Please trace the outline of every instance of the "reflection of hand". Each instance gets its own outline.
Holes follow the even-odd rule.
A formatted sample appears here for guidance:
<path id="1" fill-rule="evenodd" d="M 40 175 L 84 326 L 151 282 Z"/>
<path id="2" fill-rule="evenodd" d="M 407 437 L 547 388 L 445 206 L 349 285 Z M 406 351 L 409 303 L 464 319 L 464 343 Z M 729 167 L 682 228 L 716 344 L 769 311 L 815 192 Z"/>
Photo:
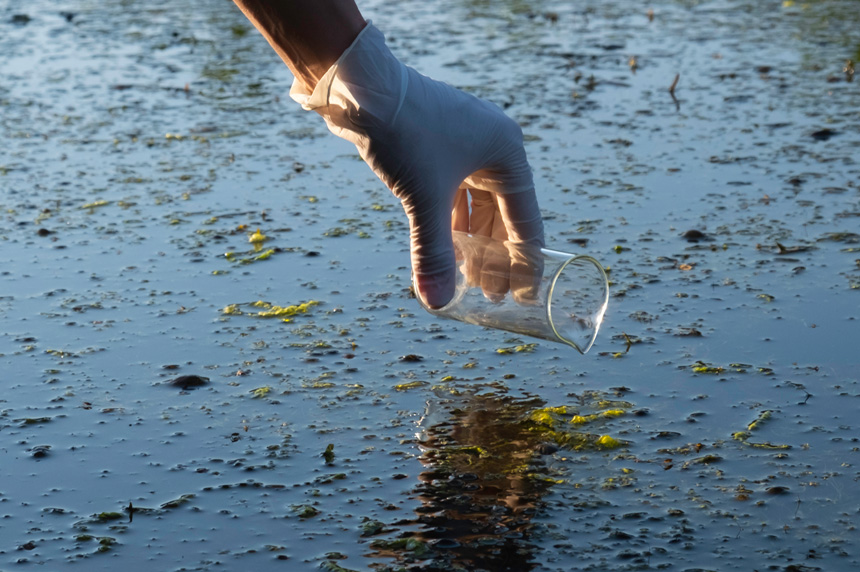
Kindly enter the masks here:
<path id="1" fill-rule="evenodd" d="M 438 309 L 452 298 L 455 285 L 455 260 L 451 228 L 521 244 L 543 245 L 543 227 L 519 126 L 496 106 L 424 76 L 399 62 L 386 47 L 382 34 L 369 23 L 347 50 L 318 83 L 310 94 L 299 81 L 294 84 L 290 94 L 306 108 L 322 114 L 332 132 L 356 144 L 361 156 L 400 200 L 410 222 L 412 271 L 419 293 L 428 306 Z M 471 213 L 466 202 L 465 188 L 472 193 Z M 488 289 L 495 293 L 503 287 L 499 282 Z M 521 264 L 512 256 L 514 266 Z"/>
<path id="2" fill-rule="evenodd" d="M 458 260 L 462 260 L 464 277 L 470 287 L 481 287 L 485 297 L 494 302 L 501 302 L 509 290 L 517 304 L 530 305 L 538 302 L 540 284 L 543 272 L 543 256 L 539 246 L 508 241 L 484 240 L 477 236 L 468 241 L 468 247 L 464 247 L 464 242 L 456 240 Z"/>

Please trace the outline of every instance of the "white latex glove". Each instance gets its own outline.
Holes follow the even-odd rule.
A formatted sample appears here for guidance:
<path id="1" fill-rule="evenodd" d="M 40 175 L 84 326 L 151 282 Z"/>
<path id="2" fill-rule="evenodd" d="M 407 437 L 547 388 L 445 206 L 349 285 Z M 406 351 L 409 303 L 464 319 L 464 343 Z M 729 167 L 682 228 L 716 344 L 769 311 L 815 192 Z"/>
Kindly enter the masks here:
<path id="1" fill-rule="evenodd" d="M 495 105 L 423 76 L 397 60 L 385 44 L 383 34 L 369 22 L 353 43 L 325 74 L 311 94 L 300 81 L 295 81 L 289 94 L 305 108 L 320 113 L 333 133 L 354 143 L 363 159 L 401 202 L 410 222 L 411 254 L 414 283 L 425 304 L 435 309 L 443 306 L 453 297 L 456 265 L 451 229 L 539 246 L 543 246 L 543 224 L 534 191 L 532 176 L 524 151 L 521 128 Z M 467 188 L 472 196 L 471 213 L 466 196 Z"/>

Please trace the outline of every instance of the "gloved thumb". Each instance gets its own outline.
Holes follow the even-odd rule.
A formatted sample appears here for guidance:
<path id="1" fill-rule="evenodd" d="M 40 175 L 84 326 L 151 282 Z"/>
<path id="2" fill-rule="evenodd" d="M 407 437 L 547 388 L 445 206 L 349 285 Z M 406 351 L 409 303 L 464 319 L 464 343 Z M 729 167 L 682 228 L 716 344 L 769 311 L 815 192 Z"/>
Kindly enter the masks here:
<path id="1" fill-rule="evenodd" d="M 435 204 L 421 204 L 416 200 L 404 199 L 402 203 L 410 224 L 410 243 L 413 278 L 416 294 L 428 308 L 437 309 L 444 307 L 454 296 L 456 284 L 456 262 L 451 230 L 451 215 L 452 205 L 440 200 Z M 432 193 L 417 196 L 435 196 Z"/>

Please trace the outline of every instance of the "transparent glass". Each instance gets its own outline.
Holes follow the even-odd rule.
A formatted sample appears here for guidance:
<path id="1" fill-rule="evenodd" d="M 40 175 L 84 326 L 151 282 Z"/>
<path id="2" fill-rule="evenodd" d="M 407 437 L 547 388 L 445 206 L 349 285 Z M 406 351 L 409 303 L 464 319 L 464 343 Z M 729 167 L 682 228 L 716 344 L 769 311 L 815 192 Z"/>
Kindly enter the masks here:
<path id="1" fill-rule="evenodd" d="M 429 308 L 419 297 L 422 307 L 433 315 L 468 323 L 512 332 L 566 344 L 584 354 L 593 346 L 608 305 L 608 282 L 603 266 L 592 257 L 575 255 L 550 249 L 519 245 L 460 232 L 453 232 L 457 264 L 457 279 L 454 297 L 446 306 L 436 309 Z"/>

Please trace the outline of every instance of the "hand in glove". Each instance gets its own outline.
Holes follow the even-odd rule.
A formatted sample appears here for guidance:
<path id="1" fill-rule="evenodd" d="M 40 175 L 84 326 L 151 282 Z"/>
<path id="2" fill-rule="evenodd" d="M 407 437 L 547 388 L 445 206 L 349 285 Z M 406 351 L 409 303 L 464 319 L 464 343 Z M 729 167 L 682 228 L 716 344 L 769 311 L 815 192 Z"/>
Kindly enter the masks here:
<path id="1" fill-rule="evenodd" d="M 421 299 L 432 308 L 444 306 L 452 297 L 455 284 L 455 255 L 450 230 L 458 230 L 526 245 L 543 246 L 543 226 L 519 126 L 494 105 L 422 75 L 399 62 L 386 46 L 382 33 L 369 23 L 310 93 L 301 81 L 294 82 L 290 95 L 306 109 L 320 113 L 333 133 L 356 144 L 360 155 L 401 202 L 410 222 L 411 254 L 414 281 Z M 495 283 L 484 286 L 488 296 L 503 294 L 510 285 Z M 468 205 L 467 189 L 472 199 Z"/>

